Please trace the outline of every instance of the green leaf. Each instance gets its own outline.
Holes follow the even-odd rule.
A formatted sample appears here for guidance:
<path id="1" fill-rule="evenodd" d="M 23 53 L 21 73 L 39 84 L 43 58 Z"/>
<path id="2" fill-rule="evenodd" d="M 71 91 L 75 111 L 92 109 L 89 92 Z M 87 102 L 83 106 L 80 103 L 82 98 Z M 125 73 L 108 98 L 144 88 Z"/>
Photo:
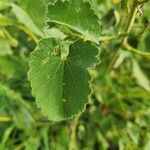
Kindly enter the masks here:
<path id="1" fill-rule="evenodd" d="M 94 57 L 98 54 L 98 48 L 90 43 L 92 42 L 84 42 L 80 40 L 70 45 L 69 49 L 69 53 L 67 58 L 62 57 L 54 50 L 59 49 L 56 40 L 53 38 L 44 39 L 40 41 L 34 52 L 31 54 L 30 63 L 29 80 L 31 81 L 32 91 L 33 94 L 36 98 L 37 107 L 41 108 L 42 113 L 47 116 L 49 120 L 53 120 L 58 121 L 71 118 L 76 114 L 78 114 L 85 108 L 85 104 L 88 103 L 88 97 L 91 93 L 90 85 L 89 81 L 91 80 L 91 76 L 90 76 L 87 68 L 94 67 L 98 57 Z"/>
<path id="2" fill-rule="evenodd" d="M 18 91 L 14 90 L 7 85 L 0 82 L 0 95 L 1 99 L 0 104 L 2 107 L 3 108 L 4 106 L 4 109 L 0 109 L 1 114 L 9 114 L 13 119 L 15 124 L 20 128 L 27 128 L 29 129 L 34 123 L 34 121 L 30 111 L 30 106 L 26 103 L 22 97 L 22 96 Z M 6 110 L 7 108 L 7 112 Z"/>
<path id="3" fill-rule="evenodd" d="M 2 0 L 0 0 L 0 11 L 4 10 L 8 8 L 9 8 L 9 2 Z"/>
<path id="4" fill-rule="evenodd" d="M 9 55 L 7 54 L 12 54 L 11 46 L 10 46 L 9 42 L 5 39 L 0 38 L 0 56 Z"/>
<path id="5" fill-rule="evenodd" d="M 150 37 L 150 33 L 148 32 L 146 32 L 141 36 L 140 41 L 138 47 L 140 49 L 141 49 L 145 51 L 149 51 L 150 53 L 150 41 L 149 43 Z"/>
<path id="6" fill-rule="evenodd" d="M 14 13 L 19 22 L 23 24 L 27 27 L 29 28 L 27 29 L 29 29 L 33 32 L 38 35 L 41 35 L 42 37 L 42 33 L 35 24 L 31 18 L 25 10 L 20 7 L 20 6 L 13 3 L 11 5 L 13 13 Z"/>
<path id="7" fill-rule="evenodd" d="M 26 150 L 37 150 L 40 144 L 40 142 L 39 137 L 30 137 L 26 142 Z"/>
<path id="8" fill-rule="evenodd" d="M 13 21 L 5 16 L 3 16 L 0 12 L 0 26 L 8 26 L 13 25 Z"/>
<path id="9" fill-rule="evenodd" d="M 8 127 L 4 134 L 3 138 L 1 140 L 0 145 L 0 149 L 2 149 L 0 150 L 5 149 L 6 145 L 7 140 L 8 142 L 9 137 L 12 132 L 14 128 L 13 124 L 11 127 L 10 125 L 9 129 Z"/>
<path id="10" fill-rule="evenodd" d="M 148 140 L 144 148 L 144 150 L 149 150 L 150 148 L 150 141 Z"/>
<path id="11" fill-rule="evenodd" d="M 46 17 L 46 4 L 45 0 L 31 0 L 33 1 L 29 0 L 19 0 L 20 3 L 22 7 L 28 14 L 33 21 L 40 30 L 42 31 L 45 25 Z"/>
<path id="12" fill-rule="evenodd" d="M 98 18 L 94 13 L 94 12 L 91 8 L 90 4 L 87 2 L 83 2 L 83 0 L 78 0 L 78 2 L 77 2 L 73 0 L 61 2 L 63 1 L 59 0 L 54 4 L 56 5 L 49 4 L 48 7 L 48 11 L 47 15 L 48 19 L 47 22 L 54 23 L 55 23 L 66 26 L 82 34 L 87 38 L 94 41 L 98 42 L 98 40 L 97 40 L 100 34 L 100 26 L 98 22 Z"/>
<path id="13" fill-rule="evenodd" d="M 67 36 L 62 32 L 56 28 L 52 28 L 50 29 L 46 28 L 45 27 L 44 32 L 45 37 L 51 37 L 59 39 L 65 39 Z"/>
<path id="14" fill-rule="evenodd" d="M 145 90 L 150 91 L 150 82 L 148 78 L 144 73 L 140 67 L 137 61 L 136 60 L 132 60 L 133 70 L 133 74 L 137 81 L 139 85 L 140 86 L 144 88 Z"/>
<path id="15" fill-rule="evenodd" d="M 138 144 L 139 136 L 140 136 L 139 131 L 139 130 L 138 126 L 130 122 L 129 123 L 128 121 L 127 126 L 128 131 L 127 131 L 131 139 L 137 144 Z"/>

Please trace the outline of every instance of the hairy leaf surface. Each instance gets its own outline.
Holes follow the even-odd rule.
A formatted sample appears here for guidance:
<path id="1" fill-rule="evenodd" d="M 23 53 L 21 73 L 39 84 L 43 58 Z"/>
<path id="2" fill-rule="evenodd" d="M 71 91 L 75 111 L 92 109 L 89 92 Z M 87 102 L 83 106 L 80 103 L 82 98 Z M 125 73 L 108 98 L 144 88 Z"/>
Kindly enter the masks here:
<path id="1" fill-rule="evenodd" d="M 89 42 L 84 42 L 80 40 L 70 45 L 69 49 L 69 53 L 67 58 L 61 58 L 61 56 L 54 51 L 58 48 L 58 44 L 54 38 L 44 39 L 40 41 L 36 49 L 31 55 L 30 64 L 29 79 L 31 82 L 32 90 L 33 94 L 36 98 L 36 102 L 38 106 L 42 111 L 44 115 L 48 116 L 49 119 L 57 121 L 66 119 L 70 118 L 84 109 L 85 104 L 88 102 L 88 96 L 92 93 L 89 84 L 90 79 L 91 81 L 91 76 L 89 75 L 88 68 L 93 67 L 97 61 L 96 55 L 98 54 L 98 50 L 96 46 L 93 45 Z"/>
<path id="2" fill-rule="evenodd" d="M 63 1 L 59 0 L 54 4 L 56 5 L 50 4 L 48 6 L 48 11 L 47 15 L 48 19 L 48 22 L 55 23 L 66 26 L 82 34 L 88 38 L 89 38 L 92 40 L 97 41 L 97 37 L 99 36 L 100 32 L 100 26 L 98 22 L 98 18 L 94 13 L 94 12 L 91 8 L 90 4 L 87 2 L 83 2 L 83 0 L 80 0 L 76 1 L 72 0 L 61 2 Z"/>

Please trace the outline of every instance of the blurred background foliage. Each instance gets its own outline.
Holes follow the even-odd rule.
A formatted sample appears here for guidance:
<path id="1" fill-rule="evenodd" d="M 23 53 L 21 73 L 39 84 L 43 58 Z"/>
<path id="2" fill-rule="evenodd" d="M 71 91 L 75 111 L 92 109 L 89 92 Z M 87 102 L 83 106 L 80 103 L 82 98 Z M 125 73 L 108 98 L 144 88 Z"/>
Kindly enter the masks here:
<path id="1" fill-rule="evenodd" d="M 90 101 L 85 110 L 79 117 L 72 120 L 60 122 L 51 122 L 44 118 L 36 106 L 33 98 L 31 92 L 30 84 L 27 78 L 29 55 L 34 49 L 38 40 L 44 36 L 61 34 L 55 29 L 50 31 L 43 29 L 44 25 L 45 15 L 46 10 L 45 5 L 49 2 L 53 3 L 55 0 L 0 0 L 0 107 L 0 150 L 65 150 L 70 149 L 79 150 L 143 150 L 150 150 L 150 59 L 149 55 L 150 51 L 150 4 L 148 0 L 140 3 L 133 26 L 129 33 L 126 46 L 121 46 L 122 41 L 124 40 L 127 34 L 124 29 L 126 24 L 131 7 L 132 1 L 126 0 L 88 0 L 95 12 L 98 16 L 102 31 L 100 38 L 101 43 L 100 47 L 101 51 L 101 64 L 97 66 L 95 70 L 91 73 L 94 79 L 92 87 L 93 89 L 93 94 Z"/>

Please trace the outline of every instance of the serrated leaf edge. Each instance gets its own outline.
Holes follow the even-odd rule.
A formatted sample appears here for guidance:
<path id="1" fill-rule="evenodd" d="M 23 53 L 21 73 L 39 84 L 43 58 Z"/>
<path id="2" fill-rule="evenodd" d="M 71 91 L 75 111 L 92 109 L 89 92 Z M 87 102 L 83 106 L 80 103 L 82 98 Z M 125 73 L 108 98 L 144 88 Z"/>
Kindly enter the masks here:
<path id="1" fill-rule="evenodd" d="M 93 79 L 90 73 L 89 73 L 91 78 L 92 79 L 88 81 L 90 90 L 91 90 L 91 92 L 87 97 L 87 103 L 84 105 L 82 110 L 77 113 L 72 115 L 69 117 L 62 119 L 51 118 L 46 114 L 42 108 L 43 107 L 40 107 L 37 103 L 36 98 L 36 94 L 34 94 L 32 93 L 35 98 L 35 102 L 37 106 L 37 108 L 39 108 L 44 117 L 45 116 L 50 121 L 60 122 L 61 121 L 73 119 L 73 118 L 81 115 L 81 113 L 85 111 L 86 107 L 87 104 L 89 103 L 91 95 L 94 93 L 92 87 L 92 83 Z M 98 54 L 94 57 L 96 58 L 96 62 L 93 64 L 92 68 L 87 68 L 87 70 L 90 69 L 95 69 L 95 68 L 100 62 L 100 60 L 98 56 L 99 56 L 100 52 L 99 48 L 97 46 Z M 30 68 L 27 74 L 28 80 L 30 81 L 31 89 L 32 87 L 32 79 L 30 77 L 30 73 L 32 69 L 31 68 L 31 64 L 29 61 L 29 68 Z M 30 53 L 30 58 L 32 54 L 33 53 L 38 50 L 38 46 L 36 46 L 33 52 Z M 47 39 L 51 39 L 51 37 L 49 38 L 43 38 L 37 43 L 39 43 L 43 40 Z M 77 41 L 75 41 L 71 44 L 73 44 Z M 33 90 L 32 91 L 33 93 Z"/>
<path id="2" fill-rule="evenodd" d="M 92 36 L 92 34 L 88 34 L 88 33 L 81 30 L 75 27 L 65 23 L 62 23 L 62 22 L 49 19 L 47 15 L 46 23 L 51 22 L 65 26 L 77 32 L 82 34 L 84 39 L 87 39 L 97 43 L 98 45 L 99 42 L 98 35 L 93 34 Z M 89 9 L 93 15 L 93 16 L 95 19 L 98 25 L 100 26 L 98 19 L 98 17 L 92 8 L 91 4 L 87 1 L 83 1 L 84 4 L 88 3 L 87 4 L 89 5 Z M 49 5 L 51 5 L 55 6 L 55 5 L 57 1 L 54 1 L 56 2 L 52 4 L 51 2 L 48 3 L 46 7 L 46 14 L 48 14 L 48 9 Z M 66 1 L 60 0 L 61 1 L 64 3 L 64 2 L 68 1 L 69 3 L 69 0 L 64 0 Z"/>

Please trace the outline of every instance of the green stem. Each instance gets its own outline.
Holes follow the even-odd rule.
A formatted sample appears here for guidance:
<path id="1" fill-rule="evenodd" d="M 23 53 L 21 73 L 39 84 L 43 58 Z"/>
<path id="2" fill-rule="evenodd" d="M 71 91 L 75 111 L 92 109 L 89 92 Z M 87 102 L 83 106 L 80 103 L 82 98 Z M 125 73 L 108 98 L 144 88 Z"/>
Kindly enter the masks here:
<path id="1" fill-rule="evenodd" d="M 99 41 L 105 41 L 103 42 L 108 41 L 116 39 L 123 38 L 128 35 L 125 33 L 119 33 L 121 34 L 110 36 L 101 36 L 99 37 Z"/>
<path id="2" fill-rule="evenodd" d="M 137 10 L 138 0 L 134 0 L 132 6 L 130 14 L 129 13 L 129 18 L 127 22 L 127 27 L 126 25 L 125 32 L 128 34 L 130 32 L 134 22 L 136 16 Z"/>
<path id="3" fill-rule="evenodd" d="M 37 37 L 34 33 L 30 31 L 30 29 L 25 26 L 21 25 L 17 26 L 22 30 L 32 39 L 34 39 L 32 40 L 36 43 L 38 43 L 39 39 Z"/>
<path id="4" fill-rule="evenodd" d="M 148 52 L 144 52 L 134 48 L 131 46 L 126 42 L 125 42 L 123 46 L 129 51 L 133 52 L 139 55 L 143 56 L 147 58 L 150 58 L 150 53 Z"/>
<path id="5" fill-rule="evenodd" d="M 118 50 L 115 54 L 114 52 L 114 55 L 113 55 L 110 63 L 107 70 L 107 74 L 110 74 L 115 64 L 119 57 L 119 55 Z"/>
<path id="6" fill-rule="evenodd" d="M 138 4 L 140 5 L 145 3 L 150 2 L 150 0 L 142 0 L 144 1 L 139 1 Z"/>
<path id="7" fill-rule="evenodd" d="M 84 37 L 81 35 L 74 33 L 68 28 L 60 26 L 59 28 L 60 30 L 61 31 L 70 36 L 73 38 L 83 39 Z"/>
<path id="8" fill-rule="evenodd" d="M 78 123 L 79 117 L 76 117 L 73 121 L 71 127 L 71 137 L 69 146 L 69 150 L 78 150 L 77 140 L 77 136 L 76 135 Z"/>
<path id="9" fill-rule="evenodd" d="M 13 121 L 13 118 L 12 117 L 4 116 L 0 116 L 0 122 L 8 122 Z"/>
<path id="10" fill-rule="evenodd" d="M 129 34 L 131 30 L 134 23 L 137 11 L 137 7 L 139 4 L 138 0 L 134 0 L 132 6 L 131 10 L 127 24 L 126 29 L 125 30 L 127 34 Z M 150 58 L 150 53 L 146 52 L 143 52 L 139 50 L 134 48 L 128 44 L 127 39 L 129 37 L 126 37 L 123 42 L 123 47 L 130 51 L 134 52 L 134 53 L 138 54 L 147 58 Z M 145 1 L 141 1 L 144 3 L 150 1 L 148 0 L 143 0 Z"/>
<path id="11" fill-rule="evenodd" d="M 128 22 L 127 20 L 127 24 L 125 30 L 126 33 L 129 34 L 131 30 L 134 23 L 135 18 L 136 16 L 137 10 L 138 0 L 134 0 L 132 4 L 131 13 L 130 11 Z M 125 38 L 124 37 L 123 44 L 126 43 L 128 36 Z"/>
<path id="12" fill-rule="evenodd" d="M 137 10 L 138 0 L 134 0 L 132 4 L 132 6 L 129 16 L 129 20 L 128 18 L 127 24 L 125 29 L 125 33 L 128 35 L 129 34 L 131 30 L 136 16 Z M 107 72 L 109 75 L 111 73 L 111 69 L 112 70 L 115 63 L 118 59 L 119 55 L 117 51 L 112 58 L 112 59 L 109 65 Z M 127 36 L 126 36 L 123 41 L 122 43 L 124 46 L 124 43 L 127 43 Z"/>

